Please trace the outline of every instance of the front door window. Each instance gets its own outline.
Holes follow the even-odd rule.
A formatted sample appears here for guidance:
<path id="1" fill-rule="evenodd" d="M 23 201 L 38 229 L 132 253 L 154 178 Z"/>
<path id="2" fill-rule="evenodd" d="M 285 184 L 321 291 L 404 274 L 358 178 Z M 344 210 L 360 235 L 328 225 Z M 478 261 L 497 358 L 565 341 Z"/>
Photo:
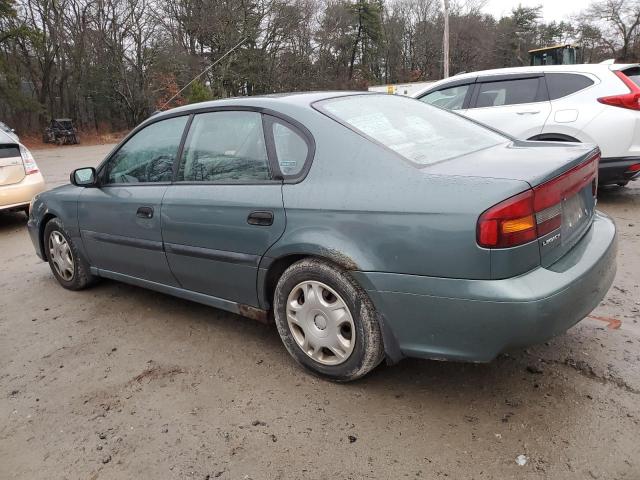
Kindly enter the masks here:
<path id="1" fill-rule="evenodd" d="M 171 182 L 173 173 L 173 165 L 177 155 L 184 128 L 188 120 L 188 116 L 180 116 L 156 122 L 142 129 L 127 141 L 110 159 L 106 168 L 106 184 L 165 182 Z"/>

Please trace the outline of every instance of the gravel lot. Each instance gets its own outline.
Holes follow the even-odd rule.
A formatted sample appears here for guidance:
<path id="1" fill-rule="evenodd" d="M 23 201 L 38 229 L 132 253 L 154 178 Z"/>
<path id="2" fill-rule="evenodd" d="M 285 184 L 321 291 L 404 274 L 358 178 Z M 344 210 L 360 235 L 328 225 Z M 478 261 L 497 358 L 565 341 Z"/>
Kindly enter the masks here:
<path id="1" fill-rule="evenodd" d="M 86 292 L 68 292 L 57 285 L 47 265 L 36 257 L 21 214 L 0 214 L 0 479 L 194 478 L 207 479 L 454 478 L 640 479 L 640 184 L 627 188 L 601 192 L 599 208 L 615 218 L 619 231 L 620 250 L 616 280 L 605 301 L 587 318 L 563 336 L 543 345 L 505 355 L 488 365 L 476 365 L 407 360 L 393 367 L 382 366 L 360 382 L 340 386 L 313 378 L 296 367 L 281 344 L 275 328 L 197 304 L 107 280 Z M 75 146 L 33 152 L 51 188 L 66 181 L 72 168 L 97 164 L 112 146 Z"/>

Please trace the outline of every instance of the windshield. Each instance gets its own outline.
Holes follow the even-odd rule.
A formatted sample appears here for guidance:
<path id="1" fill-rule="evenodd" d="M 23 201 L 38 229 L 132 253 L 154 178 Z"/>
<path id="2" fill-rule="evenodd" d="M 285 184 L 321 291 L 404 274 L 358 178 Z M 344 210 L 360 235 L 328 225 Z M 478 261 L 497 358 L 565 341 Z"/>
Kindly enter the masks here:
<path id="1" fill-rule="evenodd" d="M 320 110 L 342 123 L 346 124 L 365 136 L 389 148 L 419 166 L 425 166 L 480 150 L 506 142 L 508 138 L 454 114 L 413 99 L 389 95 L 354 95 L 324 100 L 316 104 Z"/>

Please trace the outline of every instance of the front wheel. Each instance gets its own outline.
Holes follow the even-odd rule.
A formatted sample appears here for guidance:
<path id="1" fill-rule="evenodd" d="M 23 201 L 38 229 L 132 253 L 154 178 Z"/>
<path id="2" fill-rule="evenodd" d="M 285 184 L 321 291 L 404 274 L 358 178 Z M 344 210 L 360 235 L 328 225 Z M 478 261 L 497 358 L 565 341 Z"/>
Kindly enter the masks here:
<path id="1" fill-rule="evenodd" d="M 314 373 L 335 381 L 350 381 L 362 377 L 378 365 L 384 359 L 384 349 L 377 312 L 365 291 L 343 270 L 322 260 L 309 258 L 299 261 L 288 268 L 279 279 L 274 296 L 274 314 L 278 330 L 284 345 L 297 362 Z"/>
<path id="2" fill-rule="evenodd" d="M 57 281 L 65 288 L 71 290 L 81 290 L 92 284 L 97 278 L 90 273 L 90 268 L 88 263 L 67 232 L 66 232 L 62 223 L 59 219 L 55 218 L 46 223 L 44 234 L 44 246 L 50 267 Z"/>

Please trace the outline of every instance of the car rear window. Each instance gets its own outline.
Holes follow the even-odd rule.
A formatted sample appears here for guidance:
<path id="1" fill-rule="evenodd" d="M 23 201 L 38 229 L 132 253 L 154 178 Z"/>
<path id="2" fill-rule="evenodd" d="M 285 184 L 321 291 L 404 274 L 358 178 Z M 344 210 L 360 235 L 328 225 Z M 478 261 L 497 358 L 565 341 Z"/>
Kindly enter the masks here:
<path id="1" fill-rule="evenodd" d="M 7 158 L 20 157 L 21 155 L 19 148 L 17 145 L 0 145 L 0 158 Z"/>
<path id="2" fill-rule="evenodd" d="M 567 96 L 590 86 L 594 83 L 591 79 L 583 75 L 568 73 L 546 73 L 545 76 L 550 100 L 558 99 Z"/>
<path id="3" fill-rule="evenodd" d="M 389 95 L 354 95 L 325 100 L 314 104 L 317 108 L 341 123 L 355 130 L 364 136 L 390 149 L 419 166 L 425 166 L 494 146 L 509 141 L 506 137 L 457 115 L 413 99 Z"/>
<path id="4" fill-rule="evenodd" d="M 637 85 L 640 86 L 640 67 L 634 67 L 632 68 L 626 69 L 621 72 L 625 74 L 625 75 Z"/>

